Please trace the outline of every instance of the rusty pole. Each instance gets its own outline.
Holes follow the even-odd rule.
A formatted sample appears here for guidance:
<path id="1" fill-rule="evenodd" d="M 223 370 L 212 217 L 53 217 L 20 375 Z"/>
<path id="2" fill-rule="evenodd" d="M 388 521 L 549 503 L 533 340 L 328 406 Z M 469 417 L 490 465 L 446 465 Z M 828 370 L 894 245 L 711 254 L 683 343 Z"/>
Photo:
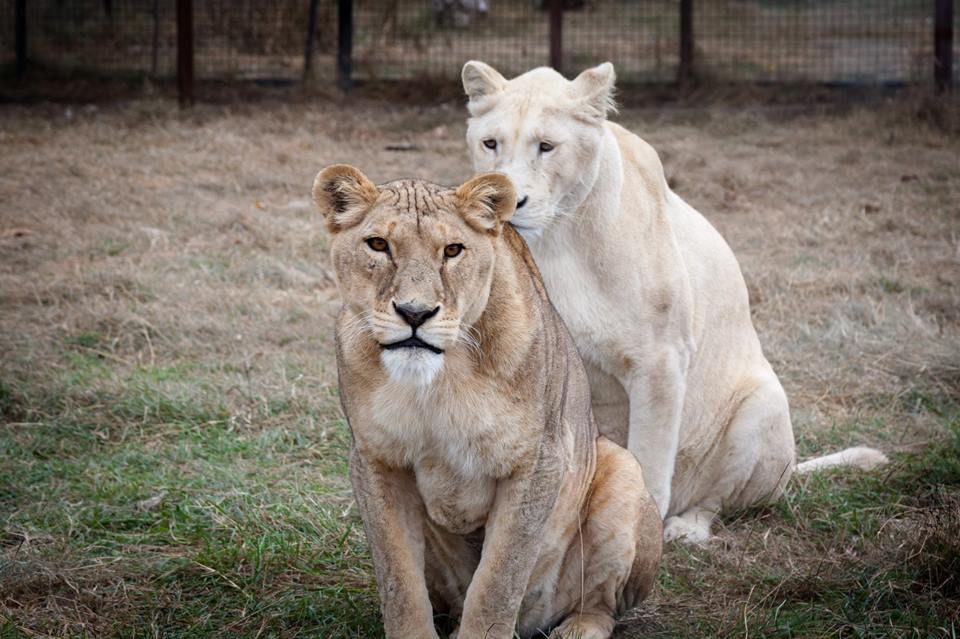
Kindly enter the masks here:
<path id="1" fill-rule="evenodd" d="M 194 41 L 193 18 L 193 0 L 176 0 L 177 35 L 177 78 L 180 107 L 186 107 L 194 103 Z"/>
<path id="2" fill-rule="evenodd" d="M 935 5 L 934 34 L 934 77 L 937 88 L 942 91 L 946 91 L 951 87 L 953 74 L 954 0 L 936 0 Z"/>
<path id="3" fill-rule="evenodd" d="M 152 29 L 152 41 L 151 64 L 151 75 L 156 77 L 158 73 L 159 45 L 160 17 L 160 10 L 159 6 L 160 0 L 153 0 L 152 11 L 153 22 Z"/>
<path id="4" fill-rule="evenodd" d="M 338 0 L 338 41 L 337 64 L 337 76 L 338 84 L 341 88 L 346 89 L 352 86 L 353 5 L 352 0 Z"/>
<path id="5" fill-rule="evenodd" d="M 303 80 L 305 82 L 309 80 L 311 74 L 313 54 L 316 26 L 316 18 L 319 0 L 310 0 L 308 11 L 307 30 L 304 55 Z"/>
<path id="6" fill-rule="evenodd" d="M 562 45 L 563 39 L 562 35 L 563 19 L 563 0 L 549 0 L 549 36 L 550 58 L 550 66 L 562 74 L 562 64 L 563 56 Z"/>
<path id="7" fill-rule="evenodd" d="M 27 34 L 26 11 L 26 0 L 16 0 L 15 7 L 15 54 L 16 58 L 15 65 L 15 70 L 17 78 L 23 78 L 26 72 L 27 64 Z"/>
<path id="8" fill-rule="evenodd" d="M 680 56 L 678 72 L 678 82 L 683 83 L 691 81 L 694 77 L 694 45 L 693 22 L 693 0 L 680 0 Z"/>

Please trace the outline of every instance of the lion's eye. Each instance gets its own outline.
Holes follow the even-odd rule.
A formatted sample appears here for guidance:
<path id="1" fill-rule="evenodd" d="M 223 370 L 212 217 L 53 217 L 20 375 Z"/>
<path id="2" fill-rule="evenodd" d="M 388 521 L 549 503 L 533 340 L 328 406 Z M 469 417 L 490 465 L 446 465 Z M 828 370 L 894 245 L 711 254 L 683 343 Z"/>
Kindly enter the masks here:
<path id="1" fill-rule="evenodd" d="M 483 145 L 488 149 L 493 150 L 497 148 L 497 141 L 494 139 L 485 139 L 487 140 L 483 140 Z"/>
<path id="2" fill-rule="evenodd" d="M 389 245 L 387 241 L 383 238 L 377 237 L 373 237 L 366 240 L 367 245 L 373 250 L 379 252 L 389 252 Z"/>
<path id="3" fill-rule="evenodd" d="M 554 149 L 554 145 L 547 142 L 540 142 L 539 147 L 539 151 L 542 153 L 548 153 Z"/>
<path id="4" fill-rule="evenodd" d="M 444 254 L 445 258 L 452 258 L 456 257 L 461 254 L 464 248 L 462 244 L 456 243 L 458 244 L 450 244 L 446 246 L 444 250 Z"/>

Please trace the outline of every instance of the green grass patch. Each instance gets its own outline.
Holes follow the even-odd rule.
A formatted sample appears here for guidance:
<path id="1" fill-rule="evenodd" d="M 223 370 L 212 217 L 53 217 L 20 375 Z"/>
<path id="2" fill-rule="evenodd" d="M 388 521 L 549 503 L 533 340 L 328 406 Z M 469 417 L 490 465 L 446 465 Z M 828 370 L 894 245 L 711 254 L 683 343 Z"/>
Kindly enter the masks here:
<path id="1" fill-rule="evenodd" d="M 665 598 L 688 601 L 697 636 L 738 637 L 954 637 L 960 625 L 960 411 L 943 416 L 943 438 L 918 454 L 893 455 L 892 464 L 872 472 L 837 470 L 793 479 L 782 499 L 771 507 L 753 509 L 726 517 L 725 526 L 736 534 L 731 546 L 701 550 L 670 546 L 659 582 Z M 668 618 L 668 623 L 653 636 L 679 636 L 685 620 Z M 717 600 L 719 591 L 724 599 L 724 607 Z M 718 617 L 715 610 L 727 611 Z"/>
<path id="2" fill-rule="evenodd" d="M 24 366 L 0 379 L 0 638 L 25 632 L 55 635 L 136 637 L 263 636 L 379 637 L 382 633 L 373 569 L 347 477 L 348 429 L 337 408 L 335 387 L 294 393 L 270 386 L 245 364 L 234 360 L 210 365 L 185 359 L 135 366 L 111 355 L 109 338 L 95 330 L 62 337 L 54 361 L 41 371 Z M 841 423 L 800 440 L 802 454 L 839 448 L 860 439 L 886 441 L 899 414 L 922 416 L 942 424 L 938 441 L 916 454 L 894 454 L 891 465 L 870 473 L 841 470 L 794 479 L 780 502 L 727 517 L 719 527 L 719 539 L 708 549 L 668 546 L 653 604 L 619 632 L 622 637 L 805 637 L 954 636 L 960 607 L 960 410 L 949 395 L 908 390 L 894 398 L 877 398 L 877 411 L 853 423 Z M 310 374 L 290 366 L 285 371 L 291 379 Z"/>
<path id="3" fill-rule="evenodd" d="M 303 401 L 259 393 L 259 386 L 226 402 L 221 388 L 194 378 L 210 374 L 191 365 L 139 368 L 121 376 L 104 364 L 109 375 L 78 375 L 87 365 L 67 355 L 68 371 L 58 387 L 38 388 L 21 379 L 0 383 L 0 404 L 5 420 L 0 427 L 0 525 L 6 541 L 0 544 L 0 602 L 7 636 L 21 627 L 50 634 L 140 636 L 161 629 L 162 636 L 255 636 L 261 633 L 289 636 L 375 636 L 379 633 L 378 604 L 368 554 L 345 476 L 348 433 L 344 422 Z M 77 593 L 97 592 L 54 619 L 43 613 L 48 607 Z M 98 342 L 92 335 L 74 338 L 84 348 Z M 13 421 L 13 415 L 29 416 L 32 421 Z"/>

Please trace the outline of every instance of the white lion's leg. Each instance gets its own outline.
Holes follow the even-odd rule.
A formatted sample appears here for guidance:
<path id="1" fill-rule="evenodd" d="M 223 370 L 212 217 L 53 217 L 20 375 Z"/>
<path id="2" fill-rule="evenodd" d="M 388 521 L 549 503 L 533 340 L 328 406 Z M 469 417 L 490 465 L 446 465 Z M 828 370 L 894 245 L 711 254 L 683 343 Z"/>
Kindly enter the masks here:
<path id="1" fill-rule="evenodd" d="M 720 510 L 742 508 L 778 498 L 791 475 L 794 463 L 794 443 L 786 396 L 776 377 L 770 374 L 742 403 L 731 419 L 729 426 L 721 431 L 727 433 L 722 441 L 718 442 L 711 459 L 704 460 L 699 469 L 702 485 L 697 492 L 701 496 L 695 504 L 677 516 L 668 518 L 664 523 L 664 539 L 696 544 L 702 544 L 710 539 L 712 522 Z"/>
<path id="2" fill-rule="evenodd" d="M 678 448 L 682 411 L 686 387 L 686 375 L 689 357 L 676 351 L 665 351 L 660 357 L 651 359 L 652 365 L 640 374 L 634 376 L 624 384 L 629 396 L 629 429 L 627 447 L 640 463 L 646 485 L 657 504 L 661 517 L 665 517 L 670 509 L 671 487 Z"/>
<path id="3" fill-rule="evenodd" d="M 592 406 L 594 414 L 600 433 L 621 447 L 627 448 L 629 427 L 629 398 L 621 382 L 615 377 L 608 374 L 595 365 L 585 362 L 585 366 L 590 386 Z"/>
<path id="4" fill-rule="evenodd" d="M 779 498 L 791 475 L 795 464 L 795 444 L 786 395 L 777 377 L 771 372 L 743 403 L 733 417 L 728 432 L 727 442 L 721 447 L 726 461 L 725 474 L 731 480 L 719 482 L 725 489 L 719 496 L 725 509 L 743 508 L 775 500 Z"/>

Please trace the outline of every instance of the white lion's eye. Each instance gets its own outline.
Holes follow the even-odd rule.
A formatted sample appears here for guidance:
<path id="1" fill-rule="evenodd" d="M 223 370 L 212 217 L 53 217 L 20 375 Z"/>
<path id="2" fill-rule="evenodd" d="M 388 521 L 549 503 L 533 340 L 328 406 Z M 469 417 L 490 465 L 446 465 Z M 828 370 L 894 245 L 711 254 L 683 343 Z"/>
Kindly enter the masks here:
<path id="1" fill-rule="evenodd" d="M 497 148 L 497 141 L 494 139 L 483 139 L 483 144 L 487 149 L 494 150 Z"/>
<path id="2" fill-rule="evenodd" d="M 554 149 L 554 145 L 547 142 L 540 142 L 539 147 L 539 151 L 542 153 L 548 153 Z"/>

